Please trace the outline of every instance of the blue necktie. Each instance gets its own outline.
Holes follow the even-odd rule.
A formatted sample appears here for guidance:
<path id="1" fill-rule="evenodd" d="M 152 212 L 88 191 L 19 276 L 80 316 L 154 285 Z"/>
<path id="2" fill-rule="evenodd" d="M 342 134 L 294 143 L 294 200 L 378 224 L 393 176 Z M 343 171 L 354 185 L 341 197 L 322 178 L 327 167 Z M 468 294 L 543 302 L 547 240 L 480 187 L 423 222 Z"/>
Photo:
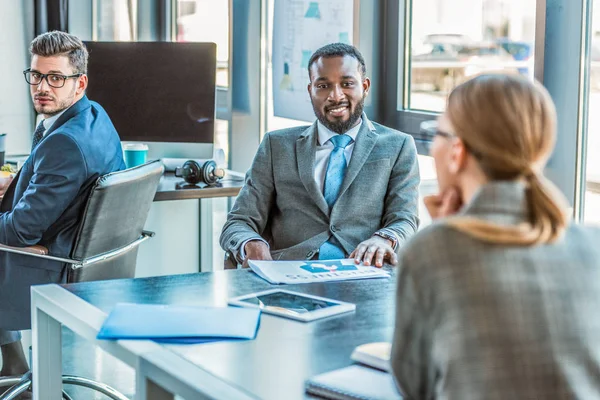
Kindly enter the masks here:
<path id="1" fill-rule="evenodd" d="M 42 120 L 34 132 L 31 150 L 32 152 L 42 139 L 44 135 L 45 129 L 44 125 Z"/>
<path id="2" fill-rule="evenodd" d="M 340 134 L 329 139 L 335 147 L 330 155 L 324 183 L 324 197 L 331 210 L 337 199 L 346 173 L 347 165 L 344 149 L 352 142 L 352 138 L 345 134 Z M 344 251 L 338 241 L 331 235 L 328 240 L 319 248 L 319 259 L 338 259 L 346 257 Z"/>

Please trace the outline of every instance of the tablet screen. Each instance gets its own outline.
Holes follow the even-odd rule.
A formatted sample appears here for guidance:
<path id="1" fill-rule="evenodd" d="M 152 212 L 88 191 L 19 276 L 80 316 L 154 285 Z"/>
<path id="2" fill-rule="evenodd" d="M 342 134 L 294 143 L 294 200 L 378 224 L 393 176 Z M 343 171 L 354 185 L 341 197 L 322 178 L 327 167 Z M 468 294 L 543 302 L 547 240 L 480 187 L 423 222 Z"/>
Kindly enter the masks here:
<path id="1" fill-rule="evenodd" d="M 267 307 L 280 308 L 289 310 L 298 313 L 304 313 L 340 305 L 335 303 L 284 292 L 269 293 L 271 294 L 260 295 L 241 300 L 241 301 L 260 306 L 262 308 Z"/>

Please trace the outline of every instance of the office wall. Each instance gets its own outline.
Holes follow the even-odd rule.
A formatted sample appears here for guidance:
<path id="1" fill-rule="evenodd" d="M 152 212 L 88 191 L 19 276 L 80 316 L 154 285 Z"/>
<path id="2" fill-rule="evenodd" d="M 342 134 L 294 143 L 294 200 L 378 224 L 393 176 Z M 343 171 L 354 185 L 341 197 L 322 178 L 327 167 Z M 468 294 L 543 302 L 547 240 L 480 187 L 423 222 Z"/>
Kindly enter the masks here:
<path id="1" fill-rule="evenodd" d="M 2 96 L 0 96 L 0 133 L 8 133 L 6 151 L 10 154 L 28 153 L 31 145 L 31 138 L 34 127 L 34 114 L 29 94 L 29 88 L 23 78 L 22 71 L 29 66 L 28 46 L 33 37 L 33 2 L 26 1 L 0 0 L 0 76 L 5 77 L 2 83 Z"/>
<path id="2" fill-rule="evenodd" d="M 198 247 L 200 243 L 200 231 L 198 225 L 200 217 L 198 200 L 179 200 L 153 203 L 144 228 L 157 234 L 154 238 L 141 245 L 138 254 L 135 277 L 155 276 L 198 272 L 200 263 Z"/>

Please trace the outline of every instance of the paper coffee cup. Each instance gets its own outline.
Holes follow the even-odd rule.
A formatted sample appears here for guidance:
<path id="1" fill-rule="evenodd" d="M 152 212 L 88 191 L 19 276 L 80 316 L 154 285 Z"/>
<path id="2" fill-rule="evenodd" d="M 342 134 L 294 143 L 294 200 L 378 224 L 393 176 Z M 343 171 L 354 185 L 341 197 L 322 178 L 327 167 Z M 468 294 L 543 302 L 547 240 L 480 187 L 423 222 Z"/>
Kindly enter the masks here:
<path id="1" fill-rule="evenodd" d="M 148 150 L 148 146 L 144 144 L 140 143 L 128 143 L 123 145 L 125 163 L 127 168 L 130 168 L 144 164 L 146 162 Z"/>

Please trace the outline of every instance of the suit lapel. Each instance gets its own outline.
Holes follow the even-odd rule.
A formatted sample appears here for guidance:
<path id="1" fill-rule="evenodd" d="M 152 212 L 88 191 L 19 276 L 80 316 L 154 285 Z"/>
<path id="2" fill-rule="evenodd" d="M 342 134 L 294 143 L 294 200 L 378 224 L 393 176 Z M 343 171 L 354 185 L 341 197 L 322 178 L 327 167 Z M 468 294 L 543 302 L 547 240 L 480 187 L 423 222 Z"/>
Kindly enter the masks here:
<path id="1" fill-rule="evenodd" d="M 90 107 L 91 105 L 86 95 L 82 97 L 82 98 L 70 107 L 55 121 L 47 132 L 45 132 L 43 137 L 40 142 L 40 143 L 46 138 L 54 131 L 60 127 L 66 122 L 73 117 L 82 111 Z M 39 143 L 37 147 L 35 148 L 39 147 Z"/>
<path id="2" fill-rule="evenodd" d="M 82 111 L 90 107 L 91 105 L 87 97 L 88 96 L 83 96 L 80 100 L 67 109 L 52 125 L 48 131 L 44 135 L 40 142 L 40 143 L 54 131 L 61 126 L 67 121 Z M 14 192 L 20 176 L 22 168 L 20 169 L 13 179 L 13 180 L 7 189 L 0 203 L 0 212 L 7 212 L 12 210 L 14 201 Z M 35 147 L 38 148 L 39 144 Z"/>
<path id="3" fill-rule="evenodd" d="M 338 196 L 338 200 L 350 186 L 360 171 L 367 160 L 377 141 L 377 134 L 373 125 L 367 118 L 363 112 L 363 122 L 356 139 L 356 141 L 344 180 Z"/>
<path id="4" fill-rule="evenodd" d="M 317 125 L 316 122 L 304 131 L 305 132 L 297 139 L 296 146 L 296 153 L 299 176 L 307 191 L 313 200 L 325 215 L 329 215 L 329 208 L 314 179 L 314 168 L 316 147 L 317 135 Z"/>
<path id="5" fill-rule="evenodd" d="M 44 137 L 46 137 L 56 129 L 61 126 L 67 121 L 84 110 L 91 106 L 90 102 L 87 97 L 88 96 L 83 96 L 82 98 L 66 110 L 55 122 L 45 134 Z"/>

